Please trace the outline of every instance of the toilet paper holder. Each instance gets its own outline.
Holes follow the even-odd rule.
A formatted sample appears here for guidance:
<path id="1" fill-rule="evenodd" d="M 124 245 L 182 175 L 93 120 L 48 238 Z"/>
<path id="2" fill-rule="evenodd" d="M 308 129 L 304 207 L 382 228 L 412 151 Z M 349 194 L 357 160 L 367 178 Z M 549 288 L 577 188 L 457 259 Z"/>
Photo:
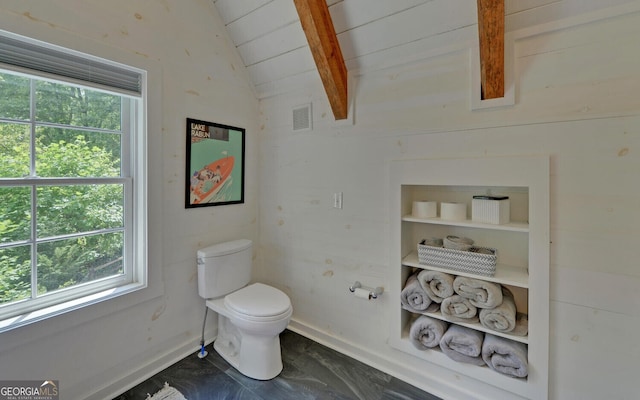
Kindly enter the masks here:
<path id="1" fill-rule="evenodd" d="M 384 288 L 382 287 L 378 287 L 374 288 L 363 286 L 362 285 L 359 281 L 355 281 L 353 285 L 349 287 L 349 291 L 353 293 L 355 293 L 357 288 L 358 289 L 362 289 L 370 291 L 369 292 L 368 297 L 369 295 L 369 299 L 377 299 L 384 292 Z"/>

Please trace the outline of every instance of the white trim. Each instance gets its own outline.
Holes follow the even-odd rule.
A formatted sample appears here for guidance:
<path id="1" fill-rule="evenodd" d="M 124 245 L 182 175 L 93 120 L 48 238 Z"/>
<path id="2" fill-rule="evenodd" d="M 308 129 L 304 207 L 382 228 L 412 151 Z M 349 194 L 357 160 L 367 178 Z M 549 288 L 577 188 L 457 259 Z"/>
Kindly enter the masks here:
<path id="1" fill-rule="evenodd" d="M 0 179 L 0 186 L 31 186 L 31 215 L 36 216 L 35 188 L 48 185 L 95 184 L 118 184 L 123 186 L 124 219 L 122 228 L 123 240 L 124 273 L 58 290 L 38 296 L 37 291 L 37 278 L 32 267 L 31 276 L 31 298 L 9 302 L 0 306 L 0 333 L 95 304 L 99 302 L 134 292 L 147 287 L 148 268 L 147 183 L 148 152 L 147 111 L 146 71 L 77 52 L 77 57 L 86 57 L 89 62 L 97 60 L 104 63 L 133 71 L 140 76 L 141 93 L 131 98 L 113 91 L 108 92 L 122 98 L 121 119 L 121 129 L 115 133 L 121 133 L 121 173 L 120 177 L 98 178 L 42 178 L 32 177 Z M 85 232 L 41 240 L 37 238 L 36 225 L 32 220 L 30 239 L 3 245 L 3 249 L 19 245 L 31 245 L 31 257 L 32 263 L 36 256 L 36 244 L 89 234 L 115 232 L 119 229 L 101 229 L 94 232 Z M 25 123 L 31 126 L 31 146 L 34 147 L 36 122 L 34 116 L 34 82 L 41 81 L 40 75 L 29 73 L 24 76 L 30 80 L 30 96 L 31 108 L 30 119 Z M 19 36 L 5 31 L 0 31 L 0 35 L 15 37 Z M 31 171 L 35 171 L 34 161 L 37 155 L 31 155 Z M 55 45 L 50 46 L 59 52 L 68 50 Z M 21 36 L 20 40 L 44 43 Z M 65 129 L 67 126 L 56 124 L 45 124 Z M 65 86 L 75 86 L 63 80 Z M 82 129 L 74 126 L 70 129 Z M 89 127 L 88 131 L 96 131 Z"/>
<path id="2" fill-rule="evenodd" d="M 505 92 L 504 97 L 500 98 L 484 100 L 481 99 L 481 88 L 479 47 L 477 43 L 469 49 L 470 65 L 470 110 L 480 110 L 506 107 L 516 105 L 516 88 L 517 82 L 516 63 L 517 53 L 515 49 L 518 41 L 539 35 L 559 31 L 594 22 L 617 17 L 640 11 L 640 3 L 636 2 L 619 6 L 602 9 L 575 16 L 512 31 L 505 33 L 504 44 Z"/>
<path id="3" fill-rule="evenodd" d="M 134 371 L 126 371 L 125 376 L 100 388 L 90 393 L 86 393 L 78 398 L 89 400 L 115 399 L 120 395 L 152 377 L 158 373 L 171 366 L 192 354 L 198 351 L 197 344 L 201 338 L 198 337 L 192 337 L 187 339 L 176 348 L 163 354 L 155 353 L 156 357 L 150 357 L 146 362 L 139 364 L 144 366 Z M 211 339 L 204 342 L 206 346 L 210 345 L 217 337 L 217 325 L 215 331 Z M 205 332 L 205 338 L 210 332 Z M 209 362 L 203 359 L 202 362 Z"/>
<path id="4" fill-rule="evenodd" d="M 470 399 L 472 394 L 464 390 L 451 379 L 439 379 L 435 376 L 429 379 L 406 363 L 394 360 L 384 356 L 379 352 L 375 352 L 351 342 L 346 341 L 316 328 L 296 318 L 291 319 L 288 329 L 334 350 L 357 360 L 387 374 L 444 399 Z"/>
<path id="5" fill-rule="evenodd" d="M 61 303 L 59 302 L 48 307 L 42 308 L 16 316 L 10 317 L 0 321 L 0 333 L 24 326 L 82 308 L 90 306 L 94 304 L 130 293 L 146 287 L 145 283 L 133 283 L 127 285 L 110 288 L 97 293 L 85 296 Z"/>
<path id="6" fill-rule="evenodd" d="M 470 80 L 470 110 L 478 110 L 498 108 L 513 106 L 515 103 L 515 89 L 516 83 L 514 71 L 515 58 L 514 53 L 514 40 L 512 34 L 506 34 L 504 44 L 504 97 L 484 100 L 481 97 L 481 70 L 479 48 L 479 44 L 469 49 L 470 67 L 469 66 Z"/>
<path id="7" fill-rule="evenodd" d="M 142 57 L 134 53 L 93 40 L 78 41 L 76 35 L 60 30 L 56 32 L 55 38 L 51 36 L 50 27 L 45 24 L 26 24 L 20 19 L 0 15 L 4 28 L 20 34 L 51 42 L 69 48 L 75 48 L 86 53 L 90 53 L 146 71 L 144 78 L 142 96 L 146 118 L 137 122 L 138 126 L 147 136 L 146 148 L 140 150 L 145 153 L 146 161 L 134 160 L 140 168 L 144 168 L 148 171 L 144 178 L 138 180 L 133 184 L 146 186 L 146 199 L 140 199 L 146 206 L 144 212 L 137 216 L 148 222 L 148 232 L 135 233 L 143 236 L 146 246 L 144 254 L 139 254 L 140 259 L 146 258 L 148 262 L 146 277 L 149 287 L 95 304 L 33 324 L 2 333 L 0 343 L 0 353 L 31 344 L 59 334 L 64 334 L 84 324 L 97 323 L 102 318 L 125 311 L 162 296 L 165 292 L 164 273 L 164 263 L 162 247 L 163 218 L 148 218 L 149 215 L 161 215 L 164 203 L 162 171 L 162 106 L 163 102 L 162 95 L 163 70 L 160 62 L 153 59 Z M 93 386 L 99 387 L 102 382 Z M 100 379 L 106 379 L 103 374 Z M 84 395 L 76 398 L 86 398 Z"/>

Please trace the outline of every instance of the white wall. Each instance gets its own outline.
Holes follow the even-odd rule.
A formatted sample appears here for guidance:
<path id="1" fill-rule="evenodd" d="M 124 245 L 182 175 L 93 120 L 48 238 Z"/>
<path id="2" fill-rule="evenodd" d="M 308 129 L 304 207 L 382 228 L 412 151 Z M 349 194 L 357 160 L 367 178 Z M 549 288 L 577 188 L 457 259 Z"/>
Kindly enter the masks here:
<path id="1" fill-rule="evenodd" d="M 294 305 L 293 328 L 445 397 L 508 398 L 496 388 L 434 367 L 387 346 L 389 311 L 399 306 L 398 288 L 390 287 L 390 269 L 399 267 L 389 264 L 388 160 L 401 158 L 478 157 L 547 153 L 551 159 L 550 194 L 551 280 L 549 394 L 550 399 L 637 399 L 635 379 L 640 352 L 636 334 L 640 329 L 640 273 L 636 251 L 640 235 L 640 185 L 636 174 L 640 169 L 640 54 L 636 40 L 640 35 L 640 7 L 637 2 L 622 8 L 610 9 L 551 24 L 531 26 L 515 33 L 516 105 L 503 108 L 470 112 L 470 66 L 468 49 L 451 46 L 445 53 L 396 68 L 363 71 L 357 78 L 354 125 L 334 122 L 321 85 L 261 101 L 260 160 L 260 278 L 288 292 Z M 315 127 L 311 132 L 292 133 L 291 107 L 312 101 Z M 383 286 L 388 290 L 381 300 L 366 302 L 354 298 L 347 289 L 356 279 L 368 286 Z M 333 192 L 344 192 L 344 209 L 332 209 Z"/>
<path id="2" fill-rule="evenodd" d="M 0 5 L 0 28 L 67 47 L 130 64 L 150 68 L 149 168 L 150 174 L 149 218 L 151 230 L 149 242 L 151 285 L 145 292 L 113 300 L 5 333 L 0 334 L 0 378 L 5 379 L 56 379 L 60 381 L 61 399 L 113 398 L 141 377 L 198 349 L 205 303 L 197 296 L 195 250 L 217 242 L 244 237 L 257 239 L 257 142 L 258 104 L 235 49 L 231 46 L 217 12 L 207 0 L 164 0 L 160 1 L 124 0 L 67 0 L 45 1 L 3 0 Z M 245 204 L 184 210 L 185 121 L 189 117 L 247 128 Z M 216 320 L 209 314 L 207 334 L 209 341 L 215 332 Z"/>
<path id="3" fill-rule="evenodd" d="M 257 278 L 283 289 L 291 296 L 295 310 L 293 327 L 441 395 L 452 385 L 476 385 L 488 397 L 500 398 L 496 389 L 441 370 L 426 378 L 420 371 L 426 365 L 417 359 L 394 351 L 386 344 L 388 311 L 398 305 L 389 282 L 387 184 L 387 160 L 396 158 L 461 157 L 545 153 L 551 156 L 551 325 L 550 398 L 555 399 L 637 398 L 633 381 L 640 350 L 633 333 L 640 329 L 639 296 L 640 273 L 634 251 L 640 235 L 640 189 L 638 185 L 640 126 L 640 54 L 637 50 L 640 22 L 638 7 L 565 26 L 534 27 L 516 43 L 516 105 L 503 109 L 469 112 L 469 53 L 460 49 L 395 68 L 361 73 L 355 92 L 355 125 L 335 124 L 321 87 L 262 100 L 260 111 L 235 52 L 230 46 L 219 18 L 207 0 L 140 0 L 3 0 L 0 6 L 0 25 L 3 29 L 134 64 L 149 65 L 155 77 L 156 109 L 152 111 L 151 198 L 150 205 L 153 293 L 161 295 L 134 305 L 125 297 L 0 335 L 0 376 L 4 379 L 59 379 L 65 399 L 107 398 L 145 373 L 197 348 L 204 307 L 196 292 L 195 249 L 215 242 L 243 236 L 259 240 Z M 248 128 L 246 204 L 195 210 L 183 209 L 184 121 L 187 116 Z M 291 106 L 313 101 L 314 131 L 291 133 Z M 378 302 L 363 302 L 348 294 L 347 287 L 357 279 L 370 286 L 384 285 L 389 292 Z M 344 209 L 332 209 L 332 193 L 344 191 Z"/>

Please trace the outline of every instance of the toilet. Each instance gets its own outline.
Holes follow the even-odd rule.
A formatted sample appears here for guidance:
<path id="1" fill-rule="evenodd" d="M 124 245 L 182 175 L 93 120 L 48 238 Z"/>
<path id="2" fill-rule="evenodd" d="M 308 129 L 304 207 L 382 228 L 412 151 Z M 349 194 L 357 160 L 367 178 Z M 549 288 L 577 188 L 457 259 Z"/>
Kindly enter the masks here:
<path id="1" fill-rule="evenodd" d="M 197 251 L 198 285 L 199 295 L 206 300 L 206 306 L 218 314 L 218 335 L 214 343 L 214 349 L 230 364 L 244 375 L 257 380 L 268 380 L 277 376 L 283 368 L 279 335 L 288 326 L 293 310 L 289 297 L 279 289 L 260 283 L 248 284 L 250 280 L 252 260 L 252 242 L 246 238 L 233 241 L 220 243 Z"/>

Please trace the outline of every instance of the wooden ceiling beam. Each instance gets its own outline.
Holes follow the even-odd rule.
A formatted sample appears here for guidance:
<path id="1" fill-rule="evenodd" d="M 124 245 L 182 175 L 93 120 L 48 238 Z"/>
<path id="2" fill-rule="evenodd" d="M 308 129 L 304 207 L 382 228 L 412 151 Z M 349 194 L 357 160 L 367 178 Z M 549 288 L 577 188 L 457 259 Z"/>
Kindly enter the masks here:
<path id="1" fill-rule="evenodd" d="M 328 8 L 326 0 L 294 0 L 297 11 L 310 48 L 336 120 L 346 119 L 348 115 L 347 71 Z"/>
<path id="2" fill-rule="evenodd" d="M 505 21 L 505 11 L 504 0 L 477 0 L 480 59 L 481 77 L 481 87 L 482 99 L 491 99 L 504 97 L 505 88 L 504 43 Z"/>

